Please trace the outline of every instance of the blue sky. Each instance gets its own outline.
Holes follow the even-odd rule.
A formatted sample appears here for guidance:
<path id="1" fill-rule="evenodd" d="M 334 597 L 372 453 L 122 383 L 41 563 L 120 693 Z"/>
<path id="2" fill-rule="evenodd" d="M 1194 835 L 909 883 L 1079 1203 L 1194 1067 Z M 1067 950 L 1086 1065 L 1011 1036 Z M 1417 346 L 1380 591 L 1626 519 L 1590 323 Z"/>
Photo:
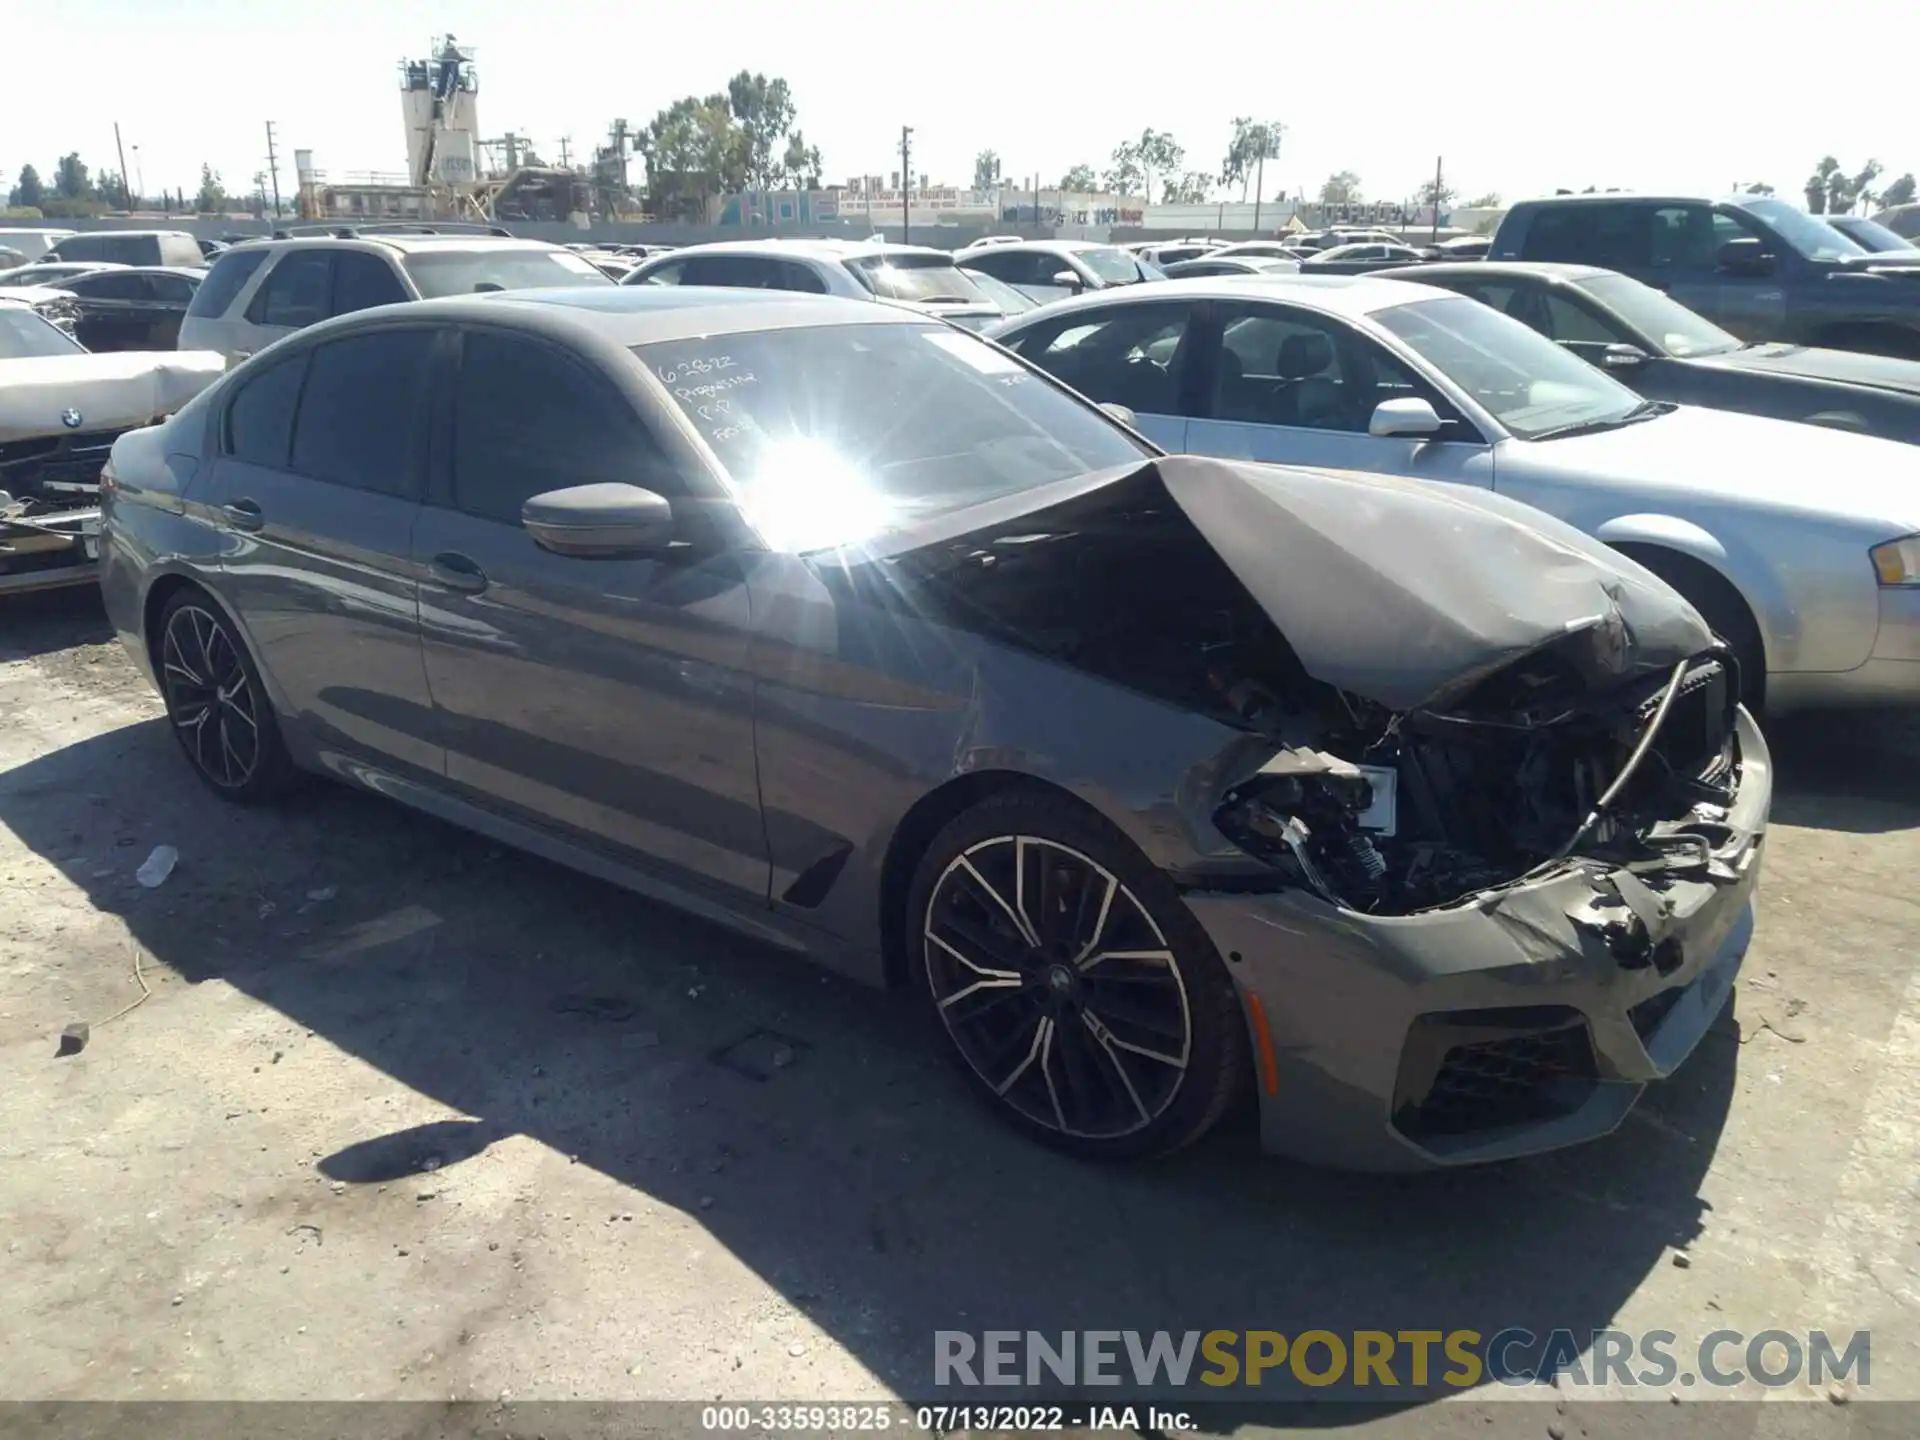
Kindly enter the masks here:
<path id="1" fill-rule="evenodd" d="M 405 168 L 395 65 L 449 28 L 478 50 L 482 126 L 528 134 L 554 159 L 562 134 L 584 155 L 618 115 L 639 126 L 678 95 L 714 91 L 743 66 L 788 78 L 808 140 L 823 150 L 828 180 L 895 169 L 900 125 L 915 126 L 916 170 L 964 185 L 977 150 L 996 149 L 1009 177 L 1040 172 L 1049 183 L 1077 161 L 1101 165 L 1117 143 L 1149 126 L 1174 133 L 1194 169 L 1218 171 L 1234 114 L 1281 120 L 1289 129 L 1267 190 L 1312 191 L 1334 170 L 1356 170 L 1368 197 L 1403 198 L 1430 176 L 1438 154 L 1464 197 L 1493 189 L 1509 198 L 1562 185 L 1719 191 L 1737 181 L 1766 180 L 1793 197 L 1820 154 L 1835 153 L 1850 170 L 1873 155 L 1893 174 L 1920 167 L 1920 132 L 1910 88 L 1891 76 L 1894 7 L 1881 0 L 1830 0 L 1819 9 L 1820 64 L 1800 64 L 1774 11 L 1720 0 L 1628 0 L 1578 11 L 1498 0 L 1370 0 L 1363 6 L 1183 0 L 1181 5 L 973 0 L 954 6 L 740 0 L 714 5 L 464 0 L 459 5 L 363 0 L 63 0 L 10 8 L 0 60 L 0 167 L 10 182 L 26 160 L 45 171 L 70 148 L 95 167 L 114 168 L 114 120 L 151 189 L 196 186 L 205 159 L 238 191 L 265 162 L 264 120 L 275 120 L 289 190 L 293 148 L 310 148 L 328 173 Z"/>

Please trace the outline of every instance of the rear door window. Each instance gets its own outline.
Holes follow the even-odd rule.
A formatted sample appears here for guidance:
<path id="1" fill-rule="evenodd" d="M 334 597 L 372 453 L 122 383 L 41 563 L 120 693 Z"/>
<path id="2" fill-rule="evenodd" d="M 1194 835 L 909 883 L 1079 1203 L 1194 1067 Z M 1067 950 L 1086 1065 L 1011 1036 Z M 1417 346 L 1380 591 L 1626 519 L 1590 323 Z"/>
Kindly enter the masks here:
<path id="1" fill-rule="evenodd" d="M 266 278 L 250 307 L 248 318 L 255 323 L 275 327 L 302 328 L 327 318 L 335 252 L 324 249 L 301 249 L 284 252 Z"/>
<path id="2" fill-rule="evenodd" d="M 409 298 L 390 264 L 382 256 L 360 251 L 341 250 L 334 259 L 332 314 L 341 315 L 382 305 L 402 303 Z"/>
<path id="3" fill-rule="evenodd" d="M 295 412 L 309 356 L 304 353 L 263 368 L 242 380 L 224 415 L 224 453 L 244 463 L 275 469 L 285 469 L 291 448 Z"/>
<path id="4" fill-rule="evenodd" d="M 679 283 L 684 285 L 732 288 L 785 288 L 780 283 L 780 264 L 771 258 L 735 255 L 709 255 L 688 258 Z"/>
<path id="5" fill-rule="evenodd" d="M 1541 208 L 1535 215 L 1521 245 L 1520 258 L 1528 260 L 1559 261 L 1622 270 L 1646 269 L 1650 252 L 1649 214 L 1645 207 L 1637 203 L 1583 204 Z"/>
<path id="6" fill-rule="evenodd" d="M 1188 347 L 1183 346 L 1199 307 L 1194 303 L 1170 302 L 1146 305 L 1120 305 L 1101 312 L 1077 314 L 1043 332 L 1030 334 L 1018 347 L 1022 355 L 1093 401 L 1125 405 L 1139 414 L 1181 415 Z"/>
<path id="7" fill-rule="evenodd" d="M 188 314 L 197 318 L 217 318 L 225 314 L 246 284 L 258 270 L 270 252 L 257 246 L 230 250 L 218 258 L 196 292 Z"/>
<path id="8" fill-rule="evenodd" d="M 321 345 L 313 351 L 294 429 L 291 469 L 301 475 L 328 483 L 399 497 L 417 494 L 427 385 L 434 333 L 428 329 L 374 330 Z"/>
<path id="9" fill-rule="evenodd" d="M 187 304 L 195 297 L 195 287 L 193 282 L 183 276 L 168 274 L 155 274 L 146 276 L 154 299 L 169 304 Z"/>
<path id="10" fill-rule="evenodd" d="M 115 271 L 106 271 L 78 278 L 66 283 L 63 287 L 85 300 L 144 301 L 150 298 L 152 293 L 144 276 L 134 273 Z"/>

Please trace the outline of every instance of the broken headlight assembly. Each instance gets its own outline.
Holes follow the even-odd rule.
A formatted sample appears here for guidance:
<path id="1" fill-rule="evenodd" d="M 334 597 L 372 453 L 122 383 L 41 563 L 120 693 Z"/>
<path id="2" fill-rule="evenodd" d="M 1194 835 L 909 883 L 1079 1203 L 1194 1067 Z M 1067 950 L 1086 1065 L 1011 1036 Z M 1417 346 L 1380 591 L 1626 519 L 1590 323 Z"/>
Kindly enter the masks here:
<path id="1" fill-rule="evenodd" d="M 1216 828 L 1241 850 L 1273 867 L 1283 884 L 1308 889 L 1334 905 L 1364 913 L 1403 914 L 1450 904 L 1479 891 L 1508 885 L 1577 857 L 1654 870 L 1708 864 L 1714 841 L 1704 832 L 1725 817 L 1738 773 L 1734 688 L 1726 655 L 1710 652 L 1595 693 L 1547 664 L 1521 663 L 1445 710 L 1411 709 L 1323 741 L 1325 749 L 1285 745 L 1252 775 L 1228 788 L 1212 814 Z"/>

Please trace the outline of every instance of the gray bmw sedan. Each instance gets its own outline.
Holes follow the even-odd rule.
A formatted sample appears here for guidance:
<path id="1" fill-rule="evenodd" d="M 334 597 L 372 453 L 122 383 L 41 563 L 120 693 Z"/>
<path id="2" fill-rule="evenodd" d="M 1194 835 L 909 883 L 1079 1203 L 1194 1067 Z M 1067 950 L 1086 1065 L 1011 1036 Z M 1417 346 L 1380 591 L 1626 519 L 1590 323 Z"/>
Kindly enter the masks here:
<path id="1" fill-rule="evenodd" d="M 267 802 L 307 773 L 333 776 L 918 996 L 938 1042 L 988 1104 L 1041 1139 L 1089 1157 L 1132 1157 L 1188 1143 L 1252 1089 L 1268 1148 L 1358 1168 L 1421 1168 L 1516 1156 L 1604 1134 L 1685 1058 L 1726 1001 L 1748 943 L 1771 792 L 1770 762 L 1719 642 L 1673 589 L 1604 545 L 1511 500 L 1409 481 L 1168 455 L 1008 351 L 925 315 L 859 301 L 692 288 L 629 287 L 452 298 L 367 310 L 303 330 L 237 367 L 167 422 L 120 438 L 103 481 L 103 592 L 117 632 L 158 686 L 187 763 L 232 801 Z"/>

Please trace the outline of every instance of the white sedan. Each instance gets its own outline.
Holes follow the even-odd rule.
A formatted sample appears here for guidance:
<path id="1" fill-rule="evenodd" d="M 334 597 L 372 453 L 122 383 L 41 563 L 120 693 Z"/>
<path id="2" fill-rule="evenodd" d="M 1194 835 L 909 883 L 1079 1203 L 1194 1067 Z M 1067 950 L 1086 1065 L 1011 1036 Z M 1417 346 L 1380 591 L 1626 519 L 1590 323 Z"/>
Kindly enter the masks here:
<path id="1" fill-rule="evenodd" d="M 1909 445 L 1753 416 L 1647 401 L 1519 322 L 1473 300 L 1406 280 L 1301 275 L 1170 281 L 1132 286 L 1048 305 L 989 329 L 989 335 L 1096 401 L 1131 409 L 1141 431 L 1168 451 L 1401 475 L 1492 489 L 1541 509 L 1613 545 L 1674 585 L 1735 650 L 1748 700 L 1780 709 L 1806 704 L 1910 705 L 1920 698 L 1920 495 Z"/>
<path id="2" fill-rule="evenodd" d="M 212 352 L 140 352 L 92 353 L 26 304 L 0 294 L 0 595 L 93 581 L 99 475 L 115 439 L 126 431 L 150 425 L 173 413 L 224 372 L 224 360 Z"/>

